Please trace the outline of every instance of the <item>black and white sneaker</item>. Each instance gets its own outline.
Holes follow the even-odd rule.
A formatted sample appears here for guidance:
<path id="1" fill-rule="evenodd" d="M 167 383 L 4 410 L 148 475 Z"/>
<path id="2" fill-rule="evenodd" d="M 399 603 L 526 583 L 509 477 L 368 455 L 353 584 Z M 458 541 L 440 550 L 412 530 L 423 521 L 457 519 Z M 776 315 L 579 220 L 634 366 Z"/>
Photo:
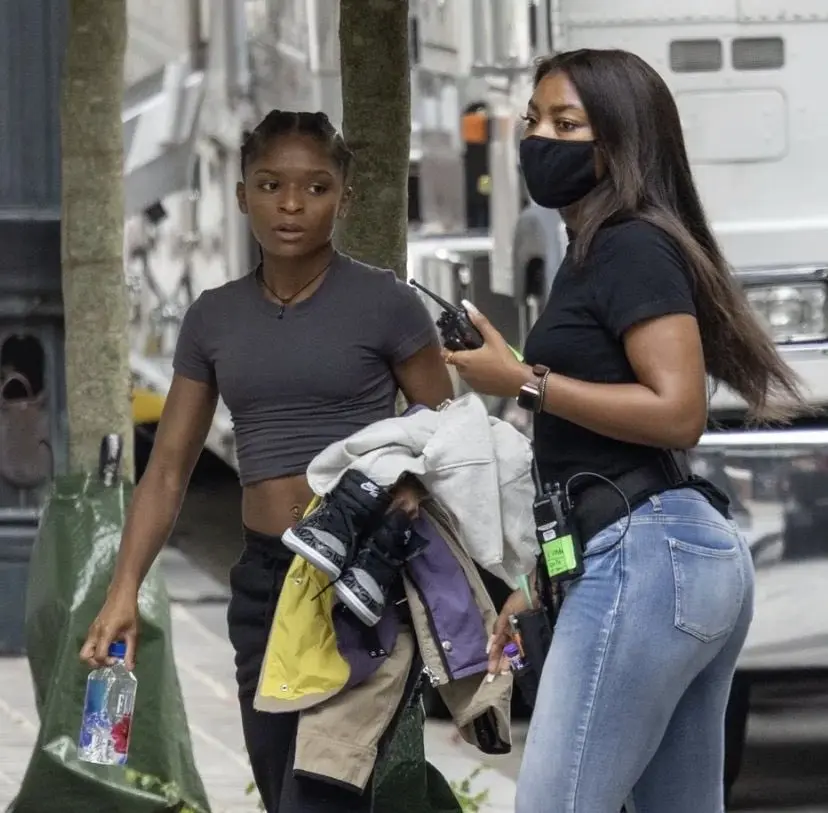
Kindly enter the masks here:
<path id="1" fill-rule="evenodd" d="M 324 497 L 319 506 L 307 516 L 283 534 L 282 540 L 287 548 L 313 565 L 334 581 L 339 578 L 343 568 L 349 560 L 353 560 L 355 543 L 358 538 L 371 530 L 384 514 L 392 500 L 387 491 L 356 470 L 347 470 L 334 489 Z"/>
<path id="2" fill-rule="evenodd" d="M 344 570 L 333 586 L 340 600 L 367 626 L 375 626 L 380 620 L 387 602 L 388 595 L 404 564 L 423 550 L 428 541 L 413 531 L 410 518 L 405 511 L 398 510 L 387 514 L 373 535 L 365 541 L 358 551 L 355 562 Z"/>

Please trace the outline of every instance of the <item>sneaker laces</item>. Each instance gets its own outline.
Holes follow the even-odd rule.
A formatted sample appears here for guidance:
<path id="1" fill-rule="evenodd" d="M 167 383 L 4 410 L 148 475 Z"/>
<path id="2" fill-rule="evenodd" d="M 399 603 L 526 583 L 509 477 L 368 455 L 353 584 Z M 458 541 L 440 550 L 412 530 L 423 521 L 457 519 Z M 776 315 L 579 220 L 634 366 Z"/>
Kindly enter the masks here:
<path id="1" fill-rule="evenodd" d="M 346 556 L 338 577 L 332 580 L 314 595 L 310 600 L 316 600 L 327 591 L 332 588 L 342 575 L 355 561 L 357 554 L 357 533 L 352 512 L 338 502 L 327 499 L 320 508 L 322 516 L 331 517 L 335 523 L 339 523 L 347 530 L 349 544 L 346 545 Z"/>

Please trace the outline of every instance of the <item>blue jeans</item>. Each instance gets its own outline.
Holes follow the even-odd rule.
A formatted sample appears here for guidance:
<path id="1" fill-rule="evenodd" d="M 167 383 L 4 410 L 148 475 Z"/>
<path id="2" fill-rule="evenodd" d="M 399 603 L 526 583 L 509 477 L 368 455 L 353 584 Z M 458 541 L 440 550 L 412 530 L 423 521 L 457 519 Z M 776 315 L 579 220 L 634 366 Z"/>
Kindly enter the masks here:
<path id="1" fill-rule="evenodd" d="M 625 536 L 626 517 L 597 534 L 586 544 L 585 574 L 568 587 L 544 669 L 518 782 L 516 813 L 618 813 L 626 802 L 629 813 L 723 813 L 724 716 L 735 666 L 752 617 L 754 573 L 750 553 L 742 535 L 695 490 L 683 488 L 656 495 L 634 512 Z"/>

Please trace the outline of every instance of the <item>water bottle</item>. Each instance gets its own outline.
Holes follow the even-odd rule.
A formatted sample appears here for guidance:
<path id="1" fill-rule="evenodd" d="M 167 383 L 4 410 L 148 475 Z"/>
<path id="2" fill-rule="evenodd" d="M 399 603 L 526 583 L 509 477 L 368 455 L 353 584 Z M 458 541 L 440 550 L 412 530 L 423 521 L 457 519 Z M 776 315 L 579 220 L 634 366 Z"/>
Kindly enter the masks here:
<path id="1" fill-rule="evenodd" d="M 114 664 L 92 671 L 88 678 L 78 749 L 78 755 L 81 760 L 104 765 L 124 765 L 127 760 L 132 717 L 138 681 L 125 665 L 126 647 L 125 642 L 115 642 L 109 646 L 108 655 L 116 660 Z"/>

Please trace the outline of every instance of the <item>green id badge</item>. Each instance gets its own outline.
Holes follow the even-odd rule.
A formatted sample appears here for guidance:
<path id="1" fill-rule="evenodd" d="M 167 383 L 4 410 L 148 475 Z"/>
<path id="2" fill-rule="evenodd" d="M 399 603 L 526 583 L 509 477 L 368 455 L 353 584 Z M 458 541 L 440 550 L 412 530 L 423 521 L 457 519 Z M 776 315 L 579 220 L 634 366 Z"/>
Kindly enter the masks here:
<path id="1" fill-rule="evenodd" d="M 576 551 L 576 544 L 571 534 L 567 534 L 544 542 L 542 548 L 547 573 L 551 579 L 557 579 L 570 574 L 574 575 L 581 572 L 579 557 Z"/>

